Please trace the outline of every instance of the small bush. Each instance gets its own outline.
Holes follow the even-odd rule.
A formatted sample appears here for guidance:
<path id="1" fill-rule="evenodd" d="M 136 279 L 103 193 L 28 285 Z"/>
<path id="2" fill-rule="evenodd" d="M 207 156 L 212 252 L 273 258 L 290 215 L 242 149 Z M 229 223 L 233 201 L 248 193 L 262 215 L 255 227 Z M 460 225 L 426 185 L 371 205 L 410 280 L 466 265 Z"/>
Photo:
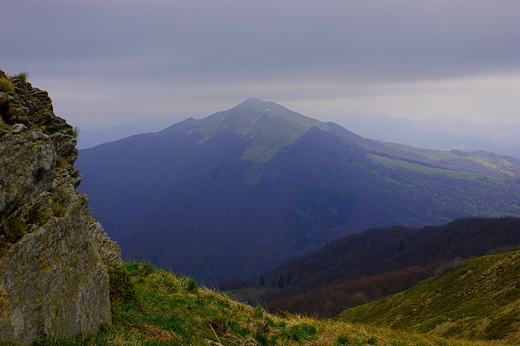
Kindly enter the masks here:
<path id="1" fill-rule="evenodd" d="M 276 327 L 276 324 L 275 323 L 270 317 L 266 316 L 265 319 L 268 325 L 268 326 L 272 327 Z"/>
<path id="2" fill-rule="evenodd" d="M 191 292 L 196 290 L 197 288 L 198 290 L 198 285 L 196 281 L 192 278 L 187 278 L 186 281 L 186 286 L 188 291 Z"/>
<path id="3" fill-rule="evenodd" d="M 492 320 L 488 327 L 486 328 L 485 333 L 485 338 L 489 340 L 501 339 L 503 338 L 513 331 L 512 325 L 520 320 L 520 317 L 513 312 L 500 317 L 500 318 Z"/>
<path id="4" fill-rule="evenodd" d="M 9 92 L 13 93 L 14 91 L 14 87 L 12 83 L 9 79 L 4 78 L 0 78 L 0 92 Z"/>
<path id="5" fill-rule="evenodd" d="M 286 327 L 286 323 L 285 321 L 281 321 L 277 324 L 275 324 L 276 327 L 280 329 L 285 329 Z"/>
<path id="6" fill-rule="evenodd" d="M 60 156 L 58 156 L 56 160 L 56 162 L 55 169 L 59 170 L 64 169 L 67 167 L 67 161 L 64 157 Z"/>
<path id="7" fill-rule="evenodd" d="M 345 345 L 349 343 L 349 339 L 345 336 L 339 335 L 336 340 L 335 345 Z"/>
<path id="8" fill-rule="evenodd" d="M 139 265 L 139 263 L 135 262 L 125 262 L 124 265 L 125 269 L 129 272 L 129 274 L 133 275 L 137 272 Z"/>
<path id="9" fill-rule="evenodd" d="M 10 76 L 9 77 L 10 80 L 12 81 L 16 79 L 24 83 L 25 83 L 28 81 L 29 73 L 25 71 L 16 75 Z"/>
<path id="10" fill-rule="evenodd" d="M 124 262 L 124 267 L 128 273 L 130 275 L 139 277 L 140 276 L 145 276 L 150 274 L 154 272 L 155 268 L 149 263 L 145 262 L 138 263 L 140 262 Z"/>
<path id="11" fill-rule="evenodd" d="M 55 217 L 61 217 L 65 216 L 66 212 L 66 210 L 62 204 L 58 202 L 54 202 L 53 204 L 52 202 L 51 208 L 52 212 Z"/>
<path id="12" fill-rule="evenodd" d="M 264 334 L 260 333 L 255 333 L 253 337 L 254 337 L 255 341 L 260 345 L 269 345 L 269 339 Z"/>
<path id="13" fill-rule="evenodd" d="M 76 126 L 73 129 L 72 135 L 74 138 L 78 138 L 80 133 L 80 128 Z"/>
<path id="14" fill-rule="evenodd" d="M 255 317 L 259 318 L 263 317 L 264 313 L 264 310 L 262 306 L 261 305 L 257 305 L 254 310 L 255 312 Z"/>
<path id="15" fill-rule="evenodd" d="M 128 272 L 123 266 L 117 264 L 110 266 L 108 270 L 110 281 L 109 285 L 110 291 L 110 297 L 111 301 L 117 301 L 130 302 L 135 301 L 136 297 L 135 291 Z"/>

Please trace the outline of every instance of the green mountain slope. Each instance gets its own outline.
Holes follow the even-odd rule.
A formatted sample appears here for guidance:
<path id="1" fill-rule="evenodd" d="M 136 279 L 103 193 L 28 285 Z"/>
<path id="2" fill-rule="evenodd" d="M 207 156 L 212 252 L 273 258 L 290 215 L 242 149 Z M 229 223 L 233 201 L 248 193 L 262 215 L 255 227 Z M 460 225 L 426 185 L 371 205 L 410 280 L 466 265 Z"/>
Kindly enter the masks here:
<path id="1" fill-rule="evenodd" d="M 520 161 L 488 153 L 437 152 L 367 140 L 335 124 L 319 122 L 275 104 L 252 98 L 231 109 L 216 113 L 200 120 L 188 119 L 157 133 L 140 135 L 101 145 L 83 152 L 75 163 L 83 177 L 79 190 L 88 195 L 93 214 L 104 226 L 112 238 L 120 244 L 124 258 L 148 259 L 155 265 L 194 277 L 200 282 L 214 284 L 237 277 L 257 277 L 286 260 L 317 248 L 330 240 L 369 228 L 399 224 L 412 227 L 445 223 L 459 217 L 520 215 Z"/>
<path id="2" fill-rule="evenodd" d="M 252 97 L 242 103 L 229 110 L 216 113 L 200 121 L 192 119 L 184 123 L 182 127 L 196 128 L 203 136 L 199 143 L 201 144 L 213 137 L 225 134 L 235 134 L 250 142 L 247 148 L 242 154 L 242 158 L 258 162 L 265 162 L 274 156 L 282 147 L 292 144 L 298 138 L 313 127 L 319 128 L 325 131 L 329 131 L 329 124 L 315 120 L 289 110 L 284 107 L 272 102 L 265 102 Z M 180 127 L 175 126 L 164 131 L 169 132 Z"/>
<path id="3" fill-rule="evenodd" d="M 520 250 L 467 260 L 462 268 L 449 272 L 438 278 L 431 278 L 420 283 L 407 291 L 390 296 L 381 300 L 344 311 L 337 316 L 336 320 L 384 326 L 411 332 L 426 333 L 439 336 L 464 338 L 471 340 L 491 340 L 500 339 L 513 344 L 520 344 Z"/>
<path id="4" fill-rule="evenodd" d="M 503 345 L 497 342 L 475 342 L 443 338 L 375 327 L 329 320 L 320 321 L 310 318 L 292 315 L 281 317 L 268 314 L 259 306 L 253 307 L 233 301 L 220 293 L 203 288 L 199 288 L 192 278 L 184 278 L 172 273 L 156 269 L 149 264 L 129 262 L 122 267 L 113 267 L 110 272 L 113 325 L 107 325 L 96 335 L 86 335 L 70 339 L 58 339 L 52 338 L 36 340 L 35 345 L 150 345 L 158 346 L 167 345 L 313 345 L 317 346 L 364 345 L 396 346 L 401 345 L 453 345 L 458 346 L 481 345 Z"/>

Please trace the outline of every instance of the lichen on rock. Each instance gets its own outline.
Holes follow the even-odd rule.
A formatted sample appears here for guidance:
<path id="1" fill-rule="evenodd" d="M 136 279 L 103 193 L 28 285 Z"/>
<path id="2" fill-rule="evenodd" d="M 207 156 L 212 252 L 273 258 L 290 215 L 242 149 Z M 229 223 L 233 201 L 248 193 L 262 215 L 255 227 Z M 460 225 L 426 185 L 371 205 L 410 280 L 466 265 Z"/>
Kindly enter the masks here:
<path id="1" fill-rule="evenodd" d="M 96 333 L 101 323 L 111 323 L 109 294 L 108 267 L 121 261 L 119 246 L 109 238 L 101 225 L 89 214 L 87 197 L 76 190 L 81 180 L 79 172 L 73 165 L 77 158 L 76 131 L 65 120 L 54 115 L 51 100 L 46 92 L 33 87 L 23 79 L 10 78 L 14 91 L 0 92 L 0 340 L 11 340 L 22 343 L 29 343 L 41 336 L 69 336 L 81 333 Z M 5 73 L 0 70 L 0 79 L 7 79 Z"/>

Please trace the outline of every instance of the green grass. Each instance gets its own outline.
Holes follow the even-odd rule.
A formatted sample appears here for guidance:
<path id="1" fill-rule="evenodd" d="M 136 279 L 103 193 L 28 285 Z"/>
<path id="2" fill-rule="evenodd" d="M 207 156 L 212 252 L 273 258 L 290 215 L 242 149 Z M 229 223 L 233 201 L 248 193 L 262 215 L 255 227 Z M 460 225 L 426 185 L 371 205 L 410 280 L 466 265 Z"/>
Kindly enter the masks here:
<path id="1" fill-rule="evenodd" d="M 408 290 L 372 303 L 346 310 L 336 318 L 346 322 L 368 323 L 377 326 L 386 326 L 410 332 L 427 333 L 438 336 L 464 338 L 472 340 L 506 340 L 511 343 L 520 344 L 520 250 L 503 254 L 493 255 L 468 260 L 463 267 L 446 273 L 442 277 L 428 279 Z"/>
<path id="2" fill-rule="evenodd" d="M 86 335 L 66 339 L 46 338 L 37 340 L 33 345 L 243 345 L 450 345 L 498 345 L 502 343 L 471 342 L 451 340 L 387 329 L 328 320 L 320 320 L 288 314 L 283 318 L 266 313 L 261 306 L 253 307 L 239 303 L 218 292 L 199 287 L 193 279 L 181 277 L 173 273 L 157 269 L 147 263 L 128 262 L 121 266 L 111 267 L 109 272 L 111 284 L 110 295 L 112 306 L 113 324 L 103 326 L 97 335 Z"/>
<path id="3" fill-rule="evenodd" d="M 486 183 L 501 186 L 507 186 L 507 178 L 495 176 L 488 176 L 484 177 L 483 175 L 475 174 L 447 169 L 434 167 L 405 161 L 395 158 L 389 158 L 384 156 L 369 154 L 368 157 L 375 162 L 390 168 L 400 168 L 428 175 L 441 175 L 449 177 L 471 181 L 475 181 L 484 182 L 483 178 Z M 485 166 L 498 170 L 499 167 L 487 165 L 482 161 L 474 160 L 477 162 Z"/>
<path id="4" fill-rule="evenodd" d="M 465 153 L 461 155 L 451 151 L 440 151 L 436 150 L 415 148 L 410 146 L 390 143 L 378 142 L 385 150 L 382 150 L 393 158 L 384 160 L 384 156 L 372 155 L 372 159 L 377 162 L 394 168 L 401 167 L 423 172 L 427 174 L 447 174 L 447 172 L 441 172 L 429 170 L 424 171 L 426 166 L 420 167 L 413 165 L 409 166 L 405 163 L 412 163 L 421 161 L 426 162 L 433 166 L 444 167 L 448 170 L 465 171 L 475 169 L 480 170 L 487 169 L 487 176 L 491 172 L 495 175 L 506 177 L 514 177 L 518 172 L 509 159 L 484 152 L 478 152 Z"/>

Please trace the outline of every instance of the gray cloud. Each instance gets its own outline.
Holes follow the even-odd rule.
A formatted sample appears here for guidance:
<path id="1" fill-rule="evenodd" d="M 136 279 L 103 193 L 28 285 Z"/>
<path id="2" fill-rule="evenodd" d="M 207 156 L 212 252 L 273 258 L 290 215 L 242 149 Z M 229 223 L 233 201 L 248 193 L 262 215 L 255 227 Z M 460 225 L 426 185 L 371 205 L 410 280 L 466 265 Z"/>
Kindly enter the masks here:
<path id="1" fill-rule="evenodd" d="M 181 88 L 190 88 L 193 100 L 218 87 L 229 92 L 222 98 L 233 101 L 242 95 L 244 84 L 252 91 L 268 89 L 267 84 L 280 93 L 274 100 L 294 99 L 294 85 L 310 93 L 323 94 L 338 87 L 336 93 L 351 91 L 353 86 L 369 83 L 406 83 L 491 76 L 520 75 L 520 1 L 513 1 L 295 1 L 107 1 L 8 0 L 0 4 L 3 19 L 0 23 L 1 68 L 12 74 L 27 69 L 42 88 L 52 79 L 58 93 L 69 88 L 72 80 L 81 93 L 96 85 L 103 87 L 116 104 L 130 101 L 114 91 L 118 88 L 164 88 L 172 93 Z M 185 108 L 189 105 L 171 102 L 163 106 Z M 126 95 L 132 95 L 131 103 L 135 103 L 134 91 L 128 91 Z M 105 106 L 103 98 L 91 100 Z"/>

